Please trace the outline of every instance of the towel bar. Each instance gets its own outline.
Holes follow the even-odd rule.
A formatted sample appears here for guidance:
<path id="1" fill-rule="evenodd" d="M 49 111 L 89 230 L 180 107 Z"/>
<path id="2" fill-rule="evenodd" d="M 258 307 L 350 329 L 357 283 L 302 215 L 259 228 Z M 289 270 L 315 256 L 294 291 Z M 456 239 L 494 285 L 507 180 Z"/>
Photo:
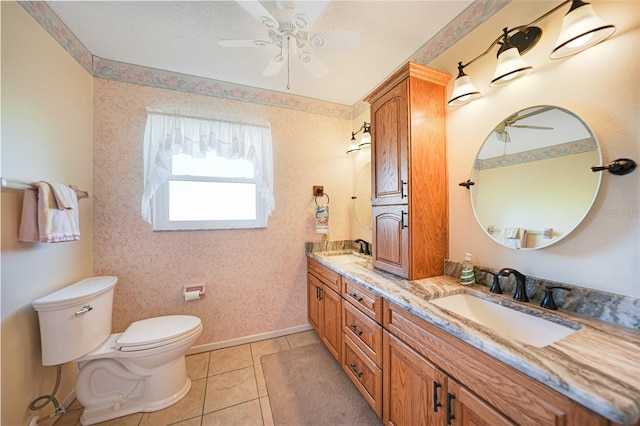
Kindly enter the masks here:
<path id="1" fill-rule="evenodd" d="M 30 183 L 10 180 L 4 179 L 6 178 L 1 178 L 1 182 L 2 188 L 18 189 L 19 190 L 36 189 L 35 185 Z M 88 192 L 80 189 L 74 185 L 69 185 L 69 187 L 75 191 L 78 199 L 87 198 L 91 198 L 91 194 Z"/>

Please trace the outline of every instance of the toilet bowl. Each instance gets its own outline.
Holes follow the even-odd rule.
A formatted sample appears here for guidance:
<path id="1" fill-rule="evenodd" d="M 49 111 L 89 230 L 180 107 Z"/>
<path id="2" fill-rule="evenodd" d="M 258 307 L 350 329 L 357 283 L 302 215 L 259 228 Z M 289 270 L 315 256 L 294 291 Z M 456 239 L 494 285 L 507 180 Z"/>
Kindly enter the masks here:
<path id="1" fill-rule="evenodd" d="M 57 365 L 72 361 L 77 362 L 79 369 L 76 385 L 76 398 L 85 407 L 80 421 L 82 425 L 88 425 L 139 412 L 150 412 L 162 409 L 176 403 L 190 391 L 191 383 L 186 371 L 185 354 L 202 333 L 202 324 L 199 318 L 187 315 L 172 315 L 146 319 L 132 323 L 123 333 L 111 334 L 112 299 L 117 277 L 93 277 L 64 288 L 33 302 L 33 307 L 38 313 L 41 333 L 43 365 Z"/>

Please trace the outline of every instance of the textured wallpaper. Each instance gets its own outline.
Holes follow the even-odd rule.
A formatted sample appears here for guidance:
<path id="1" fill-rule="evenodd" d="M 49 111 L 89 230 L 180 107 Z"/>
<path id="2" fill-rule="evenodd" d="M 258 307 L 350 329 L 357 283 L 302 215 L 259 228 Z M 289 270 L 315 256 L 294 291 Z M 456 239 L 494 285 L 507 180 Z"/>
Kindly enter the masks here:
<path id="1" fill-rule="evenodd" d="M 119 278 L 114 301 L 114 332 L 123 331 L 132 321 L 161 315 L 188 314 L 199 316 L 204 324 L 204 331 L 197 344 L 206 344 L 299 326 L 306 324 L 306 261 L 304 246 L 305 241 L 321 241 L 322 236 L 315 233 L 313 185 L 323 185 L 330 198 L 330 239 L 348 239 L 351 225 L 352 159 L 345 154 L 352 123 L 348 120 L 284 109 L 97 79 L 95 85 L 94 194 L 94 266 L 96 275 L 114 275 Z M 140 215 L 143 170 L 142 147 L 147 107 L 179 110 L 200 115 L 271 122 L 273 138 L 275 211 L 270 218 L 266 229 L 238 230 L 153 232 Z M 182 297 L 183 285 L 202 282 L 207 284 L 206 297 L 200 301 L 185 302 Z"/>

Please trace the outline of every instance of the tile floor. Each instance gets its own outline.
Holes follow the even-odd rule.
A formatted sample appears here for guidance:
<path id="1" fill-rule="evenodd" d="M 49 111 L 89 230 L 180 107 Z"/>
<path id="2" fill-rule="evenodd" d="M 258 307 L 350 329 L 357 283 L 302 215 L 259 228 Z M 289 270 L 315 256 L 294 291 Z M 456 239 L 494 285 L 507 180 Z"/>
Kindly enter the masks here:
<path id="1" fill-rule="evenodd" d="M 124 426 L 143 425 L 160 426 L 167 425 L 190 426 L 239 425 L 243 426 L 258 425 L 273 425 L 269 399 L 264 379 L 260 356 L 321 341 L 314 331 L 310 330 L 272 339 L 186 356 L 188 374 L 192 381 L 191 390 L 182 400 L 172 406 L 160 411 L 149 413 L 138 413 L 98 424 L 104 426 Z M 55 422 L 55 426 L 78 426 L 83 407 L 75 400 L 67 412 Z"/>

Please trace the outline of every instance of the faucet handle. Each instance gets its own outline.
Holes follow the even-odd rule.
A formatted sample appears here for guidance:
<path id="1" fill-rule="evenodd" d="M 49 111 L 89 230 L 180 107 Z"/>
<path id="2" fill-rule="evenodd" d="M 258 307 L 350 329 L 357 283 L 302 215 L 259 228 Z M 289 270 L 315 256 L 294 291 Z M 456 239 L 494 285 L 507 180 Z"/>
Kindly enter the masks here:
<path id="1" fill-rule="evenodd" d="M 554 310 L 558 309 L 556 304 L 553 298 L 553 289 L 560 289 L 568 291 L 571 291 L 571 289 L 566 287 L 558 286 L 550 286 L 545 288 L 545 295 L 542 301 L 540 306 L 547 309 Z"/>
<path id="2" fill-rule="evenodd" d="M 492 284 L 490 288 L 490 292 L 493 293 L 498 294 L 502 294 L 502 290 L 500 286 L 497 273 L 484 269 L 479 269 L 479 272 L 483 272 L 486 274 L 490 274 L 493 275 L 493 280 Z M 485 276 L 485 282 L 486 280 L 486 275 Z"/>

